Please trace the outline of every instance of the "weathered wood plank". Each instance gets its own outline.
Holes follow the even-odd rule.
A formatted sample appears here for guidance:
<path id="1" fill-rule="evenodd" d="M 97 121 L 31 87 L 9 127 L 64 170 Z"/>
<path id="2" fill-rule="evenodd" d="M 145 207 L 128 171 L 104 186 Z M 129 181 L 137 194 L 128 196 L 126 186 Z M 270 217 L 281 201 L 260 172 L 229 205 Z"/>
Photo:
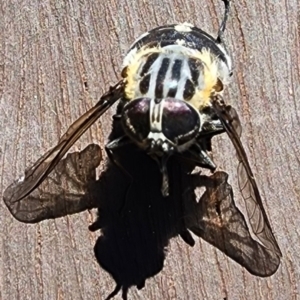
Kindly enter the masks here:
<path id="1" fill-rule="evenodd" d="M 185 245 L 181 239 L 172 239 L 164 268 L 160 274 L 147 281 L 145 289 L 138 291 L 134 288 L 128 292 L 131 299 L 248 299 L 296 299 L 300 292 L 300 246 L 299 242 L 300 154 L 299 131 L 300 67 L 299 3 L 295 0 L 276 2 L 252 0 L 233 3 L 226 39 L 234 60 L 235 73 L 227 96 L 240 113 L 243 126 L 243 138 L 264 199 L 265 206 L 283 253 L 282 263 L 277 273 L 270 278 L 258 278 L 253 276 L 205 242 L 199 240 L 194 248 Z M 120 77 L 122 59 L 131 43 L 142 33 L 156 26 L 169 23 L 188 21 L 212 33 L 217 31 L 222 5 L 221 1 L 190 0 L 186 1 L 78 1 L 15 1 L 0 2 L 0 155 L 1 175 L 0 190 L 2 191 L 47 149 L 53 146 L 71 122 L 93 105 L 104 91 Z M 88 231 L 87 227 L 92 221 L 94 213 L 86 212 L 33 225 L 23 224 L 13 219 L 1 200 L 1 236 L 0 299 L 102 299 L 114 288 L 114 282 L 106 272 L 100 269 L 94 257 L 93 247 L 98 235 Z M 108 112 L 74 147 L 82 149 L 90 142 L 104 143 L 109 133 L 112 112 Z M 235 171 L 232 150 L 224 137 L 215 142 L 215 156 L 220 166 L 234 177 Z"/>

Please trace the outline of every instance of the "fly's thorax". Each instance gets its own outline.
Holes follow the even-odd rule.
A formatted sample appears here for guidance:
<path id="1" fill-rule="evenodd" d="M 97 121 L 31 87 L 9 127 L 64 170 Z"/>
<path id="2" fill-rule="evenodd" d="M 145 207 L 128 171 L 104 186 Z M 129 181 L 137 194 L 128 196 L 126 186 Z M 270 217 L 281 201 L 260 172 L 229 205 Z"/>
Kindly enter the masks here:
<path id="1" fill-rule="evenodd" d="M 142 97 L 159 99 L 168 98 L 172 98 L 187 101 L 198 110 L 209 105 L 210 98 L 212 94 L 222 92 L 223 88 L 223 82 L 227 82 L 229 71 L 223 63 L 207 49 L 200 51 L 183 46 L 177 41 L 178 44 L 174 44 L 163 47 L 153 47 L 145 46 L 138 50 L 134 53 L 130 52 L 124 61 L 124 68 L 122 74 L 126 83 L 125 90 L 125 97 L 128 101 Z"/>

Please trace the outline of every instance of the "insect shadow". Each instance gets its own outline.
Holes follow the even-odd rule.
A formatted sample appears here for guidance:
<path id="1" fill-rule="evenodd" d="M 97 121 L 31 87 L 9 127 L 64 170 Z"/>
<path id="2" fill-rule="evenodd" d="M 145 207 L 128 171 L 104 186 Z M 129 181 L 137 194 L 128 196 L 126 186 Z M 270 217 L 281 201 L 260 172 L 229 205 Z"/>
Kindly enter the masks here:
<path id="1" fill-rule="evenodd" d="M 177 157 L 171 157 L 168 163 L 168 170 L 170 185 L 170 196 L 163 197 L 161 191 L 161 173 L 155 161 L 132 145 L 125 146 L 116 153 L 116 161 L 122 163 L 122 169 L 116 164 L 109 162 L 105 171 L 101 173 L 99 179 L 96 178 L 96 169 L 101 160 L 101 152 L 99 146 L 92 144 L 82 151 L 68 154 L 36 191 L 17 203 L 10 203 L 5 194 L 10 194 L 11 185 L 4 195 L 4 200 L 15 217 L 21 221 L 31 223 L 66 215 L 97 207 L 98 215 L 97 221 L 88 228 L 93 231 L 101 229 L 101 234 L 94 247 L 95 255 L 100 266 L 112 276 L 116 283 L 116 289 L 105 299 L 110 299 L 122 289 L 122 298 L 126 300 L 129 287 L 135 286 L 139 289 L 144 287 L 146 279 L 158 274 L 163 268 L 166 252 L 170 239 L 179 235 L 189 246 L 194 246 L 195 243 L 190 231 L 216 247 L 248 270 L 252 274 L 263 277 L 272 275 L 278 267 L 281 258 L 252 238 L 243 215 L 235 205 L 231 186 L 227 182 L 228 174 L 224 172 L 216 172 L 211 176 L 207 176 L 191 173 L 195 167 L 193 163 L 181 160 Z M 206 189 L 201 198 L 197 200 L 195 190 L 198 186 Z M 121 169 L 128 171 L 127 176 Z"/>

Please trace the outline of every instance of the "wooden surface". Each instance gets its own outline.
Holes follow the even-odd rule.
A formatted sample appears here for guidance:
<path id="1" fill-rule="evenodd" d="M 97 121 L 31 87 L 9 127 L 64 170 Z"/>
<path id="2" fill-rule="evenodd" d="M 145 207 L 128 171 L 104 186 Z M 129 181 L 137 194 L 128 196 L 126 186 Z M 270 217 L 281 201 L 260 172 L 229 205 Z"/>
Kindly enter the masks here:
<path id="1" fill-rule="evenodd" d="M 300 292 L 300 161 L 299 123 L 300 113 L 300 40 L 299 23 L 300 9 L 298 1 L 253 1 L 234 1 L 226 35 L 229 50 L 233 58 L 235 73 L 227 94 L 229 101 L 239 112 L 243 126 L 243 139 L 264 200 L 264 204 L 276 237 L 283 253 L 282 262 L 277 272 L 271 278 L 260 278 L 253 276 L 213 247 L 198 238 L 195 246 L 191 248 L 178 238 L 171 239 L 163 271 L 147 281 L 145 288 L 140 291 L 133 287 L 129 292 L 129 299 L 250 299 L 298 299 Z M 120 77 L 122 59 L 130 45 L 140 34 L 156 26 L 169 23 L 189 21 L 215 35 L 222 9 L 221 1 L 188 0 L 118 1 L 40 1 L 34 0 L 14 1 L 8 0 L 0 2 L 0 188 L 1 192 L 48 149 L 55 144 L 68 125 L 94 104 L 102 93 Z M 53 220 L 44 221 L 35 225 L 27 225 L 14 220 L 1 200 L 0 204 L 1 244 L 0 267 L 0 299 L 73 299 L 103 299 L 114 289 L 114 280 L 97 265 L 92 249 L 99 233 L 91 233 L 87 228 L 94 218 L 94 211 L 89 211 Z M 110 131 L 111 110 L 78 141 L 74 149 L 82 149 L 91 142 L 104 143 Z M 221 137 L 214 144 L 215 157 L 220 166 L 234 177 L 235 167 L 232 150 L 226 137 Z"/>

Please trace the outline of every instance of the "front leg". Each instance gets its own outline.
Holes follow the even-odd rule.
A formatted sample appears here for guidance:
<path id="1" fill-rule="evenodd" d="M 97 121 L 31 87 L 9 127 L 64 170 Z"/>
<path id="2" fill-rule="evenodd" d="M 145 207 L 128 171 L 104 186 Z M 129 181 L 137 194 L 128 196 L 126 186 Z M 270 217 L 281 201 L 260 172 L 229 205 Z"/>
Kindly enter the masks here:
<path id="1" fill-rule="evenodd" d="M 106 152 L 111 162 L 117 166 L 122 172 L 130 178 L 132 179 L 132 177 L 122 165 L 115 155 L 114 151 L 123 147 L 124 146 L 131 144 L 132 144 L 132 141 L 125 135 L 119 138 L 115 139 L 108 143 L 105 147 Z"/>

